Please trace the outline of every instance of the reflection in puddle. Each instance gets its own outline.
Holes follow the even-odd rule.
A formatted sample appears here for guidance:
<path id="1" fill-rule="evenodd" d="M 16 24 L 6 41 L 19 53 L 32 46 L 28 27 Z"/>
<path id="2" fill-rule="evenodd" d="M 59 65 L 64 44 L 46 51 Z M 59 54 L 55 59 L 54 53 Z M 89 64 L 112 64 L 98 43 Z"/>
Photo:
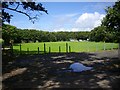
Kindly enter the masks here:
<path id="1" fill-rule="evenodd" d="M 71 64 L 68 69 L 62 69 L 61 71 L 57 71 L 60 73 L 65 72 L 80 72 L 90 70 L 94 68 L 92 67 L 88 67 L 80 63 L 76 62 L 72 64 Z"/>
<path id="2" fill-rule="evenodd" d="M 74 72 L 80 72 L 88 70 L 91 70 L 93 68 L 91 67 L 87 67 L 80 63 L 76 62 L 76 63 L 71 64 L 69 68 Z"/>

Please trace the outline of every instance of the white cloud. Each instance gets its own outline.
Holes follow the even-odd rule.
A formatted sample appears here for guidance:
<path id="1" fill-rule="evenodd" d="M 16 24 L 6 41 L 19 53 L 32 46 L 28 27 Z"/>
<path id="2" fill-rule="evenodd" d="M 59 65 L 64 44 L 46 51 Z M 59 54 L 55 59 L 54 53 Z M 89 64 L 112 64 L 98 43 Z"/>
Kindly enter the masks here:
<path id="1" fill-rule="evenodd" d="M 57 24 L 53 31 L 57 31 L 55 32 L 60 31 L 90 31 L 94 28 L 100 25 L 101 25 L 101 21 L 105 15 L 103 14 L 97 13 L 99 12 L 95 12 L 93 13 L 84 13 L 77 18 L 77 17 L 75 16 L 79 14 L 67 14 L 63 16 L 62 15 L 58 17 L 60 18 L 57 19 L 56 25 Z M 69 27 L 68 29 L 67 27 L 67 30 L 65 25 L 68 25 Z M 78 19 L 75 19 L 76 18 Z"/>
<path id="2" fill-rule="evenodd" d="M 75 26 L 80 28 L 86 30 L 89 28 L 89 29 L 93 29 L 95 27 L 99 26 L 101 24 L 101 20 L 104 19 L 102 18 L 106 16 L 103 14 L 97 13 L 99 12 L 95 12 L 93 13 L 85 13 L 79 16 L 79 17 L 75 22 Z"/>

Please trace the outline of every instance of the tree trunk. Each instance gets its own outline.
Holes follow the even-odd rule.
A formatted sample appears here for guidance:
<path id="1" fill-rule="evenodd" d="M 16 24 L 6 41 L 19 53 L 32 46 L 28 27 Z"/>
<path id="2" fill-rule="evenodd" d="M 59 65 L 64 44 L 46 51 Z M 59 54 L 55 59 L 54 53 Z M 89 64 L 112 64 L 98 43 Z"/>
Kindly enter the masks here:
<path id="1" fill-rule="evenodd" d="M 118 57 L 120 61 L 120 44 L 119 42 L 118 53 Z"/>

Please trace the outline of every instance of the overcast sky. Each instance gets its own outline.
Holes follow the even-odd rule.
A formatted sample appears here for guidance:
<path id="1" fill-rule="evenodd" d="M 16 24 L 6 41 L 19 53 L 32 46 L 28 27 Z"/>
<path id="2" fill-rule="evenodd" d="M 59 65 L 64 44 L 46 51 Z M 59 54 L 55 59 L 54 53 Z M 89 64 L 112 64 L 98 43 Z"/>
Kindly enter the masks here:
<path id="1" fill-rule="evenodd" d="M 42 13 L 40 16 L 39 20 L 38 20 L 33 24 L 30 20 L 29 22 L 29 18 L 20 14 L 13 12 L 9 12 L 15 16 L 13 17 L 10 24 L 15 26 L 19 28 L 26 29 L 34 29 L 48 31 L 81 31 L 90 31 L 95 27 L 99 26 L 101 23 L 101 21 L 105 15 L 106 14 L 104 9 L 108 7 L 109 6 L 113 6 L 114 4 L 114 2 L 42 2 L 43 6 L 47 9 L 49 14 Z"/>

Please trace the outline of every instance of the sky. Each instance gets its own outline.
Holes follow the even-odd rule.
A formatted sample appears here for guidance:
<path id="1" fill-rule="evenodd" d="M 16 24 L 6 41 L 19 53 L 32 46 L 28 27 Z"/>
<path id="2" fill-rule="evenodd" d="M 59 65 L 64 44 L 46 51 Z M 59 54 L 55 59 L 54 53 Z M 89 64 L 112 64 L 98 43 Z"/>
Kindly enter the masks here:
<path id="1" fill-rule="evenodd" d="M 26 29 L 33 29 L 47 31 L 51 32 L 64 31 L 90 31 L 94 28 L 98 26 L 100 26 L 101 22 L 102 19 L 104 18 L 106 14 L 105 9 L 106 8 L 109 6 L 113 6 L 114 4 L 114 2 L 41 2 L 48 12 L 48 14 L 44 13 L 43 12 L 41 16 L 40 14 L 39 20 L 38 20 L 33 24 L 29 19 L 27 16 L 17 13 L 9 11 L 13 16 L 10 24 L 17 27 L 17 28 Z"/>

